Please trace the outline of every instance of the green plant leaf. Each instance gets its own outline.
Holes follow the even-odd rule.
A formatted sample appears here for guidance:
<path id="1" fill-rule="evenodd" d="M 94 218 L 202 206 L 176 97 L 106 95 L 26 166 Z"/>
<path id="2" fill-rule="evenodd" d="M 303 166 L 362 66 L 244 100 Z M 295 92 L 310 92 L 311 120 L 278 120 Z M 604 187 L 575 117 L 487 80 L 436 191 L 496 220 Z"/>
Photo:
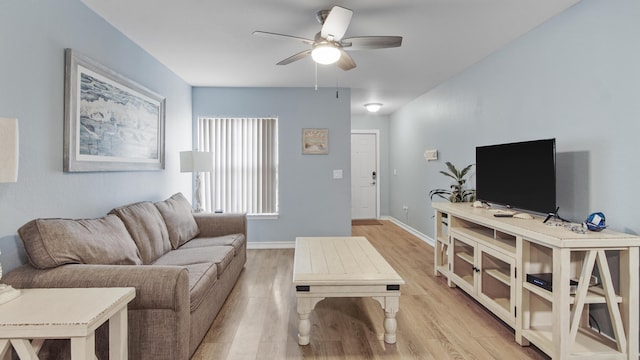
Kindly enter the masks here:
<path id="1" fill-rule="evenodd" d="M 458 179 L 457 177 L 451 174 L 444 171 L 440 171 L 440 173 L 457 181 Z"/>
<path id="2" fill-rule="evenodd" d="M 474 164 L 470 164 L 461 171 L 461 176 L 459 177 L 463 177 L 466 176 L 466 175 Z"/>
<path id="3" fill-rule="evenodd" d="M 458 171 L 454 165 L 450 162 L 445 162 L 446 165 L 453 176 L 452 177 L 456 179 L 460 178 L 460 175 Z"/>
<path id="4" fill-rule="evenodd" d="M 429 195 L 432 200 L 433 196 L 438 196 L 442 198 L 446 199 L 448 198 L 443 195 L 445 195 L 449 196 L 451 193 L 451 191 L 444 189 L 434 189 L 429 192 Z"/>
<path id="5" fill-rule="evenodd" d="M 475 201 L 475 189 L 465 189 L 463 188 L 467 181 L 465 178 L 474 164 L 471 164 L 467 166 L 460 171 L 450 162 L 445 162 L 446 165 L 449 171 L 440 171 L 441 174 L 454 180 L 456 182 L 451 184 L 449 189 L 434 189 L 429 192 L 429 195 L 432 200 L 434 196 L 438 196 L 451 202 L 460 202 Z"/>

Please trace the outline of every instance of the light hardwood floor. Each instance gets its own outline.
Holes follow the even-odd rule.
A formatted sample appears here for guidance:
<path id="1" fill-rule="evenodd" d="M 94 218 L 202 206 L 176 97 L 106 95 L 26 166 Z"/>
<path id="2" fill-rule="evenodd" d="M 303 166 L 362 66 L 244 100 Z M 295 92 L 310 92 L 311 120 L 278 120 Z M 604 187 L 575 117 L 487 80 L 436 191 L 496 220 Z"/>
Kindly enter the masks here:
<path id="1" fill-rule="evenodd" d="M 383 225 L 352 226 L 353 236 L 365 236 L 405 280 L 406 284 L 401 287 L 400 309 L 397 315 L 397 343 L 392 346 L 383 342 L 383 311 L 378 303 L 371 299 L 353 298 L 337 298 L 325 299 L 316 306 L 311 316 L 311 343 L 305 347 L 297 344 L 297 318 L 294 290 L 292 284 L 293 249 L 269 250 L 248 250 L 247 264 L 236 285 L 195 355 L 193 359 L 399 359 L 549 359 L 534 347 L 521 347 L 515 342 L 512 330 L 459 289 L 449 288 L 443 278 L 433 276 L 433 248 L 389 221 L 382 221 Z"/>

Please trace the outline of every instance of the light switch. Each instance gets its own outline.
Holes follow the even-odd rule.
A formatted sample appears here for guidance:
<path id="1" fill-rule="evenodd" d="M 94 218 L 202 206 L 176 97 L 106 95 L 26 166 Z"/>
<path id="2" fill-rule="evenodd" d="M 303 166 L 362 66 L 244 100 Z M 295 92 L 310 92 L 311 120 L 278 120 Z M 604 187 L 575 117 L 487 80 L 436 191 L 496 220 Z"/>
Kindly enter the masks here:
<path id="1" fill-rule="evenodd" d="M 333 171 L 333 179 L 342 179 L 343 177 L 343 170 L 341 169 L 336 169 L 334 170 Z"/>

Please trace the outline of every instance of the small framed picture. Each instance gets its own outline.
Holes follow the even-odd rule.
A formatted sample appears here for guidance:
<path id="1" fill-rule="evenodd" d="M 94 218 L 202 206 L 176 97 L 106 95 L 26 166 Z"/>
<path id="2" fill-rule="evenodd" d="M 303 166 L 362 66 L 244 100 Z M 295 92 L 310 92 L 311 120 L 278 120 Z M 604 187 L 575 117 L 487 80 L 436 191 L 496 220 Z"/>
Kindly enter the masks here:
<path id="1" fill-rule="evenodd" d="M 329 150 L 328 145 L 328 129 L 306 128 L 302 130 L 302 154 L 309 155 L 324 155 L 328 154 Z"/>

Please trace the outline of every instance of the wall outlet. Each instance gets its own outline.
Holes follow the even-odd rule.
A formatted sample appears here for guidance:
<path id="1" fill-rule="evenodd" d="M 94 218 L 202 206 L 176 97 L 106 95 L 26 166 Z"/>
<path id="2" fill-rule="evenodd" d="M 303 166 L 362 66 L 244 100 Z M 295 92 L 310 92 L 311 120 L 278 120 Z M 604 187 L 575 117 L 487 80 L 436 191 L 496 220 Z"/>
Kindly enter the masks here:
<path id="1" fill-rule="evenodd" d="M 406 213 L 408 211 L 409 207 L 407 205 L 403 205 L 403 209 Z"/>

